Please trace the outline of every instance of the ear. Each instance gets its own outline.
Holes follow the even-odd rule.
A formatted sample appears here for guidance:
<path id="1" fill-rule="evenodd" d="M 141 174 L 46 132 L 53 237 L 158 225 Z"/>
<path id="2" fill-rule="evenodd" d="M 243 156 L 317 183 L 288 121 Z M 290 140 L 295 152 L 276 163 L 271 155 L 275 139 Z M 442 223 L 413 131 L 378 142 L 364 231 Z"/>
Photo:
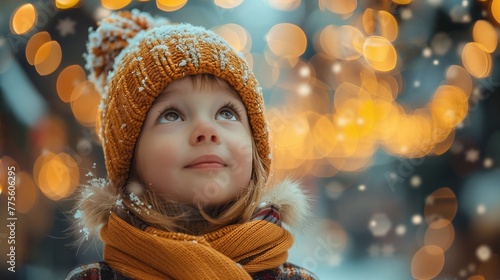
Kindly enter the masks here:
<path id="1" fill-rule="evenodd" d="M 300 229 L 306 225 L 312 216 L 310 203 L 310 199 L 303 192 L 299 182 L 287 178 L 278 184 L 273 186 L 266 192 L 264 194 L 261 200 L 261 203 L 269 204 L 273 204 L 279 207 L 282 222 L 293 229 Z"/>

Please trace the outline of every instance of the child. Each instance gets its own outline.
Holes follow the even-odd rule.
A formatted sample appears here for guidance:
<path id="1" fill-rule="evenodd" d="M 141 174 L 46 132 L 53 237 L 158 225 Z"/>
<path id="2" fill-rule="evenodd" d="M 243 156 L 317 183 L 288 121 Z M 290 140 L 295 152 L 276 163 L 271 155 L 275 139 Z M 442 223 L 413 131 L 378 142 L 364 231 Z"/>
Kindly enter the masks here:
<path id="1" fill-rule="evenodd" d="M 67 274 L 67 279 L 316 279 L 311 272 L 287 262 L 287 250 L 293 245 L 293 238 L 280 222 L 293 226 L 305 220 L 309 209 L 305 198 L 297 184 L 288 181 L 269 187 L 270 153 L 261 89 L 245 59 L 213 32 L 186 24 L 173 25 L 162 19 L 135 10 L 111 14 L 89 36 L 87 64 L 91 79 L 102 94 L 100 133 L 109 180 L 92 179 L 83 192 L 75 216 L 83 240 L 98 233 L 104 244 L 104 261 L 79 267 Z"/>

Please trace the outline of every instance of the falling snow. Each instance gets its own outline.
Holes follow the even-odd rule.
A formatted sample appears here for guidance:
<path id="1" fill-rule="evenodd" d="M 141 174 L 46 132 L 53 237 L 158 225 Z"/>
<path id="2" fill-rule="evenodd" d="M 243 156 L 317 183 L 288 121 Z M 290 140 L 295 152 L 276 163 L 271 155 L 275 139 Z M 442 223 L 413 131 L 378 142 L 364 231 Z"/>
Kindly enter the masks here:
<path id="1" fill-rule="evenodd" d="M 133 202 L 137 205 L 144 205 L 144 203 L 140 200 L 138 196 L 136 196 L 132 191 L 130 194 L 130 198 L 132 202 Z"/>
<path id="2" fill-rule="evenodd" d="M 75 220 L 76 219 L 78 219 L 82 218 L 82 212 L 79 210 L 77 210 L 74 215 Z"/>
<path id="3" fill-rule="evenodd" d="M 90 233 L 88 228 L 86 227 L 82 228 L 80 231 L 80 233 L 83 233 L 85 237 L 85 240 L 88 240 L 89 238 Z"/>

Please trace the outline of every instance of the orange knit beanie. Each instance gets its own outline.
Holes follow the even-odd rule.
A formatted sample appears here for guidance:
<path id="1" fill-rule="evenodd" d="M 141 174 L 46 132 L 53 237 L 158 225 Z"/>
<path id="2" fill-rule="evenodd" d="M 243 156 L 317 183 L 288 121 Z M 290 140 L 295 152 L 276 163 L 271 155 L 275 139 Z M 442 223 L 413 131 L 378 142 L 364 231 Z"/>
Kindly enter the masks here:
<path id="1" fill-rule="evenodd" d="M 171 24 L 165 19 L 152 17 L 146 13 L 133 10 L 114 13 L 101 22 L 95 31 L 90 30 L 86 68 L 90 71 L 89 80 L 93 81 L 101 94 L 99 134 L 104 151 L 106 167 L 111 184 L 116 188 L 121 187 L 128 178 L 135 147 L 146 115 L 155 99 L 169 83 L 187 75 L 202 74 L 211 74 L 226 81 L 238 92 L 247 111 L 250 125 L 259 156 L 268 172 L 270 164 L 270 154 L 267 125 L 264 116 L 264 106 L 261 88 L 245 59 L 214 32 L 187 24 Z"/>

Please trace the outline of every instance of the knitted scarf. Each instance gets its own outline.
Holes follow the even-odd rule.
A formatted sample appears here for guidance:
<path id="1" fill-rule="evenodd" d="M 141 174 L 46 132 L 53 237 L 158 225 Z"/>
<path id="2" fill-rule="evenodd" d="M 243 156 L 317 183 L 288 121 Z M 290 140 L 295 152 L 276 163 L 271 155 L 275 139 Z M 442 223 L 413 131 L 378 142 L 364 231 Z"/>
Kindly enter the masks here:
<path id="1" fill-rule="evenodd" d="M 143 231 L 129 224 L 120 218 L 116 214 L 112 214 L 108 222 L 102 229 L 100 234 L 104 244 L 104 259 L 111 268 L 127 276 L 139 279 L 251 279 L 250 273 L 256 272 L 277 267 L 285 262 L 288 256 L 287 250 L 293 245 L 293 238 L 287 230 L 273 223 L 263 220 L 256 220 L 241 224 L 227 226 L 204 235 L 197 236 L 160 230 L 149 226 Z"/>

